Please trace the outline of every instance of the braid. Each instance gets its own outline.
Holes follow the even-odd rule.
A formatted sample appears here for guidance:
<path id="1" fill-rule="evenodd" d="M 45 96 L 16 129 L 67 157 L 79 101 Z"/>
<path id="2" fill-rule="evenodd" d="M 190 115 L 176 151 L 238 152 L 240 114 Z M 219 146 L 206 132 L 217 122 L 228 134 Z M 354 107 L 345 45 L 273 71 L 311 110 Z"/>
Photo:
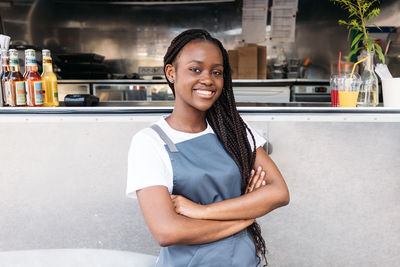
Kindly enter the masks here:
<path id="1" fill-rule="evenodd" d="M 224 72 L 223 70 L 224 87 L 220 96 L 211 108 L 206 112 L 206 116 L 209 123 L 227 151 L 232 157 L 239 168 L 242 177 L 241 188 L 242 195 L 245 193 L 245 189 L 248 183 L 250 172 L 255 161 L 256 151 L 255 139 L 253 134 L 249 128 L 240 116 L 237 110 L 232 87 L 231 69 L 229 62 L 228 54 L 220 41 L 212 37 L 207 31 L 198 29 L 191 29 L 183 32 L 174 38 L 164 57 L 164 69 L 167 64 L 172 64 L 183 47 L 192 40 L 204 40 L 215 44 L 221 51 L 223 58 Z M 261 263 L 261 257 L 266 263 L 266 247 L 265 242 L 261 234 L 261 228 L 256 221 L 247 228 L 252 237 L 255 244 L 257 257 Z M 165 73 L 165 76 L 169 86 L 175 96 L 175 91 L 174 84 L 170 82 Z M 254 149 L 252 149 L 246 133 L 250 133 Z"/>

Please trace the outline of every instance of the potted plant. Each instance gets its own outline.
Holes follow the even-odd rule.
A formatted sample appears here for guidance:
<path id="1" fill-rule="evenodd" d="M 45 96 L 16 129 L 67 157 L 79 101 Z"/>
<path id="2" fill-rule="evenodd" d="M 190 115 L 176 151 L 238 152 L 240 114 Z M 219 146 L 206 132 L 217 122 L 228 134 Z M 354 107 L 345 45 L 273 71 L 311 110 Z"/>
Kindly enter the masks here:
<path id="1" fill-rule="evenodd" d="M 381 46 L 371 38 L 368 31 L 368 26 L 372 25 L 379 28 L 377 25 L 371 23 L 371 20 L 379 15 L 380 9 L 376 6 L 379 4 L 379 0 L 331 0 L 333 3 L 338 5 L 348 12 L 348 20 L 339 20 L 339 24 L 347 26 L 349 30 L 349 34 L 353 31 L 357 32 L 351 44 L 348 59 L 357 54 L 360 50 L 365 49 L 367 58 L 364 65 L 364 70 L 361 76 L 362 84 L 358 100 L 358 106 L 376 106 L 379 102 L 379 95 L 378 80 L 374 70 L 373 58 L 375 53 L 376 53 L 383 64 L 385 61 Z"/>

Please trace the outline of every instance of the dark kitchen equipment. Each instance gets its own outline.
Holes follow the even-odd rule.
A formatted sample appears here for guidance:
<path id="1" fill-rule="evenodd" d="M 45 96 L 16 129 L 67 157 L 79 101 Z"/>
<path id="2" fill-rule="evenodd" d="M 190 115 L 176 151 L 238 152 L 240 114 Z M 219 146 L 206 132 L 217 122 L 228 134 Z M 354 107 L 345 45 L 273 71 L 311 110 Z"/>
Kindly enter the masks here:
<path id="1" fill-rule="evenodd" d="M 64 101 L 65 105 L 68 106 L 97 106 L 99 103 L 99 99 L 97 96 L 86 94 L 69 94 L 65 96 Z"/>
<path id="2" fill-rule="evenodd" d="M 57 55 L 60 61 L 62 61 L 64 63 L 91 63 L 89 64 L 96 63 L 101 63 L 103 62 L 105 57 L 104 56 L 92 53 L 73 53 L 69 54 L 65 54 Z"/>
<path id="3" fill-rule="evenodd" d="M 86 71 L 82 71 L 80 72 L 60 72 L 59 74 L 62 78 L 63 79 L 90 79 L 88 80 L 101 79 L 99 80 L 107 79 L 109 78 L 109 74 L 106 72 L 94 72 Z"/>
<path id="4" fill-rule="evenodd" d="M 330 89 L 328 82 L 321 82 L 321 84 L 313 85 L 296 85 L 292 87 L 292 91 L 293 95 L 292 100 L 294 102 L 330 102 L 331 100 Z"/>
<path id="5" fill-rule="evenodd" d="M 65 72 L 74 72 L 85 71 L 102 72 L 106 72 L 107 70 L 107 66 L 103 64 L 97 63 L 70 63 L 66 64 L 62 64 L 62 70 Z"/>
<path id="6" fill-rule="evenodd" d="M 61 70 L 59 74 L 63 79 L 109 79 L 109 72 L 107 66 L 103 63 L 104 59 L 104 56 L 88 53 L 76 53 L 74 54 L 65 54 L 57 55 L 57 64 Z"/>

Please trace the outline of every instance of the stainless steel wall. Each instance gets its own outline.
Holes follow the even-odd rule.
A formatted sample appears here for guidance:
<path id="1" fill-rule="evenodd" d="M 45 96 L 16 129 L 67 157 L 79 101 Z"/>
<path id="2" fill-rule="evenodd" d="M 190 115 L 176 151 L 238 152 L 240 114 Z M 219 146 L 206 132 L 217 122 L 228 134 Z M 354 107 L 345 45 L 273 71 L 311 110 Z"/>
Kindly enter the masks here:
<path id="1" fill-rule="evenodd" d="M 241 22 L 241 4 L 233 2 L 221 3 L 174 5 L 135 5 L 95 4 L 79 3 L 79 1 L 51 1 L 41 0 L 25 6 L 15 6 L 0 9 L 6 34 L 11 35 L 14 40 L 21 40 L 39 47 L 46 47 L 56 52 L 76 52 L 97 53 L 105 56 L 116 72 L 124 73 L 137 72 L 137 65 L 157 66 L 162 65 L 162 58 L 172 38 L 184 29 L 191 28 L 205 28 L 223 41 L 228 47 L 232 47 L 240 36 L 229 34 L 235 29 L 240 32 Z"/>
<path id="2" fill-rule="evenodd" d="M 11 35 L 14 40 L 20 40 L 39 47 L 46 47 L 55 52 L 80 52 L 97 53 L 105 56 L 114 73 L 126 73 L 137 72 L 138 65 L 157 66 L 161 65 L 162 58 L 172 38 L 178 33 L 187 28 L 205 28 L 221 39 L 228 49 L 237 46 L 241 38 L 241 11 L 242 1 L 238 0 L 234 2 L 198 4 L 164 5 L 123 5 L 111 4 L 109 0 L 96 1 L 97 4 L 88 4 L 88 1 L 13 0 L 10 6 L 6 4 L 0 5 L 1 16 L 5 33 Z M 296 42 L 288 47 L 288 56 L 302 59 L 310 57 L 312 63 L 309 74 L 311 78 L 328 78 L 330 71 L 330 62 L 336 62 L 339 51 L 348 52 L 347 32 L 345 27 L 338 25 L 337 20 L 346 18 L 344 11 L 327 0 L 300 0 L 297 17 L 296 32 Z M 400 7 L 395 0 L 387 0 L 380 3 L 384 14 L 400 14 Z M 281 44 L 276 44 L 268 47 L 268 57 L 272 59 Z"/>
<path id="3" fill-rule="evenodd" d="M 396 267 L 400 260 L 400 214 L 398 206 L 400 200 L 399 117 L 394 114 L 352 114 L 259 114 L 243 116 L 249 124 L 272 143 L 273 149 L 271 156 L 279 167 L 288 185 L 291 195 L 290 204 L 259 219 L 269 252 L 268 256 L 271 267 L 370 266 Z M 87 248 L 125 250 L 158 255 L 159 248 L 146 226 L 137 201 L 125 197 L 127 156 L 130 139 L 138 131 L 159 119 L 159 115 L 150 114 L 136 115 L 9 115 L 4 114 L 0 120 L 0 251 L 36 249 Z"/>

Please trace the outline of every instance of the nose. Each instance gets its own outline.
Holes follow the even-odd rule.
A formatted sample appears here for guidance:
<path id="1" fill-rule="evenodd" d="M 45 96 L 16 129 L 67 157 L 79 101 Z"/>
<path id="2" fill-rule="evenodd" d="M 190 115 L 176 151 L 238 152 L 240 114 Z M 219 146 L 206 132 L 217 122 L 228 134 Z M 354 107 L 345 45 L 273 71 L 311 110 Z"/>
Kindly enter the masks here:
<path id="1" fill-rule="evenodd" d="M 205 85 L 207 86 L 211 86 L 213 83 L 212 77 L 210 73 L 208 72 L 203 72 L 200 78 L 200 82 Z"/>

